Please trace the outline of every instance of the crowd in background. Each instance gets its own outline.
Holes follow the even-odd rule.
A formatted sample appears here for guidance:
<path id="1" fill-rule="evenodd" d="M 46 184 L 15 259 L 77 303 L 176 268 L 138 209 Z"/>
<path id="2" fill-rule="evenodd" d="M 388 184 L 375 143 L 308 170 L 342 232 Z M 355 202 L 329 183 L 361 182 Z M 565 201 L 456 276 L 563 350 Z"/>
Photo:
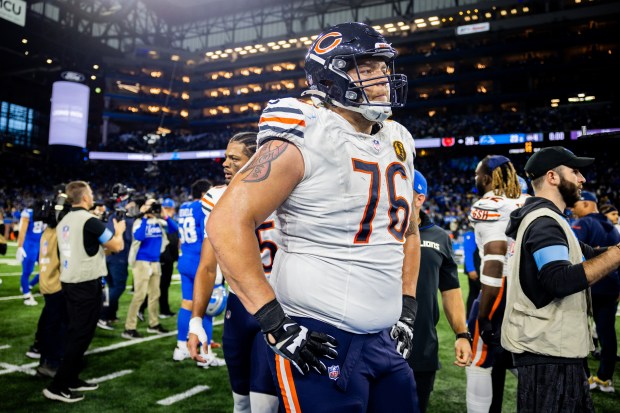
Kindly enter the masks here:
<path id="1" fill-rule="evenodd" d="M 221 183 L 223 179 L 220 159 L 206 160 L 158 162 L 158 175 L 149 175 L 143 171 L 149 164 L 144 162 L 126 162 L 92 161 L 71 168 L 72 177 L 79 176 L 91 184 L 97 201 L 107 203 L 112 195 L 112 186 L 116 183 L 122 183 L 135 189 L 136 194 L 151 194 L 161 198 L 170 198 L 179 204 L 189 199 L 190 184 L 198 178 L 206 178 L 215 183 Z M 428 177 L 428 195 L 425 207 L 433 220 L 439 225 L 453 233 L 453 238 L 458 239 L 468 226 L 467 217 L 471 204 L 475 201 L 474 172 L 477 164 L 483 156 L 454 156 L 446 152 L 424 157 L 419 155 L 415 162 L 416 167 Z M 0 173 L 3 179 L 0 189 L 0 209 L 8 218 L 12 209 L 17 211 L 30 206 L 39 198 L 52 196 L 54 186 L 70 180 L 65 169 L 56 167 L 53 163 L 25 164 L 19 159 L 4 157 L 0 163 Z M 591 149 L 583 151 L 586 155 L 597 157 L 600 161 L 586 171 L 586 189 L 596 193 L 601 205 L 608 203 L 620 206 L 620 159 L 612 154 L 603 152 L 604 148 L 597 149 L 598 145 L 594 145 Z M 518 173 L 522 173 L 528 154 L 509 155 Z M 506 148 L 497 146 L 498 153 L 504 153 Z"/>
<path id="2" fill-rule="evenodd" d="M 601 104 L 591 108 L 555 108 L 547 107 L 516 111 L 509 110 L 472 114 L 456 114 L 431 111 L 427 114 L 403 114 L 395 113 L 394 119 L 404 125 L 415 138 L 477 136 L 486 134 L 550 132 L 580 130 L 582 126 L 592 129 L 620 127 L 620 116 L 610 105 Z M 194 134 L 167 134 L 155 142 L 149 141 L 146 130 L 127 133 L 114 133 L 109 136 L 107 144 L 99 144 L 92 150 L 115 152 L 165 152 L 222 149 L 233 134 L 243 130 L 235 127 L 223 128 L 219 127 L 206 132 Z"/>

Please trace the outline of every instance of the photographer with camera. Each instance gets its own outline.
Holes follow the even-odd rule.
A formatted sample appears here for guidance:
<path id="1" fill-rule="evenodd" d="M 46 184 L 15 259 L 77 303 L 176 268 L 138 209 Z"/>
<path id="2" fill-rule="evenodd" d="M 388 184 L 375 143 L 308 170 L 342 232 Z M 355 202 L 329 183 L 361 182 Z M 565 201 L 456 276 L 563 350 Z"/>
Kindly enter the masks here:
<path id="1" fill-rule="evenodd" d="M 132 195 L 135 190 L 120 183 L 113 185 L 110 207 L 111 213 L 107 219 L 107 227 L 112 230 L 115 220 L 119 221 L 124 220 L 126 223 L 126 228 L 123 233 L 124 247 L 121 251 L 111 254 L 106 257 L 108 272 L 107 282 L 109 290 L 108 306 L 102 306 L 101 316 L 96 326 L 104 330 L 114 330 L 113 323 L 118 321 L 117 314 L 120 298 L 125 290 L 128 278 L 129 256 L 130 249 L 133 237 L 132 230 L 135 219 L 134 215 L 137 210 L 136 204 L 132 199 Z"/>
<path id="2" fill-rule="evenodd" d="M 67 333 L 64 357 L 52 383 L 43 392 L 44 396 L 50 399 L 65 402 L 76 402 L 82 400 L 85 396 L 75 392 L 94 390 L 98 388 L 98 384 L 88 383 L 78 377 L 83 364 L 83 356 L 92 340 L 100 313 L 102 296 L 101 277 L 107 275 L 104 247 L 114 252 L 122 250 L 124 245 L 122 235 L 125 229 L 125 221 L 114 222 L 114 233 L 105 227 L 104 223 L 88 212 L 94 204 L 93 193 L 88 183 L 81 181 L 73 181 L 68 184 L 65 191 L 72 205 L 70 212 L 58 223 L 56 230 L 60 262 L 60 279 L 67 310 L 69 323 Z"/>
<path id="3" fill-rule="evenodd" d="M 134 294 L 128 310 L 124 331 L 121 336 L 126 339 L 138 338 L 142 336 L 136 331 L 139 308 L 148 293 L 148 302 L 149 322 L 148 333 L 162 334 L 167 332 L 158 321 L 161 271 L 160 255 L 165 249 L 168 243 L 166 233 L 178 233 L 178 224 L 162 209 L 162 205 L 152 198 L 148 198 L 140 210 L 142 217 L 136 220 L 133 226 L 133 240 L 129 256 L 129 262 L 132 268 L 134 283 Z M 167 231 L 164 231 L 164 224 L 167 224 Z"/>

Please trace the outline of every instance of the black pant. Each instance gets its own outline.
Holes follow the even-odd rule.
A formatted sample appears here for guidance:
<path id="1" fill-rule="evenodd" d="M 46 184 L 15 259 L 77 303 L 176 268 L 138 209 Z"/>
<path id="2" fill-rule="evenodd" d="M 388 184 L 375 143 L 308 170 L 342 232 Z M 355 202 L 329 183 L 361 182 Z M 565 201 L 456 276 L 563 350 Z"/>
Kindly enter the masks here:
<path id="1" fill-rule="evenodd" d="M 488 413 L 502 413 L 502 408 L 506 375 L 508 370 L 514 367 L 511 353 L 504 349 L 497 354 L 493 363 L 492 376 L 492 388 L 493 390 L 492 403 Z"/>
<path id="2" fill-rule="evenodd" d="M 41 364 L 47 364 L 54 368 L 58 368 L 63 357 L 65 344 L 65 340 L 68 320 L 67 309 L 63 291 L 62 290 L 52 294 L 44 294 L 45 306 L 42 311 L 40 319 L 44 320 L 43 325 L 40 326 L 41 332 Z"/>
<path id="3" fill-rule="evenodd" d="M 434 388 L 434 384 L 436 373 L 436 371 L 423 371 L 425 372 L 414 371 L 414 375 L 416 384 L 418 398 L 419 408 L 421 413 L 425 413 L 427 409 L 429 403 L 430 395 Z"/>
<path id="4" fill-rule="evenodd" d="M 77 381 L 81 370 L 83 357 L 93 338 L 101 310 L 102 296 L 101 279 L 97 279 L 79 283 L 62 283 L 62 290 L 65 297 L 69 323 L 66 337 L 65 356 L 52 383 L 53 389 L 65 390 Z"/>
<path id="5" fill-rule="evenodd" d="M 174 266 L 174 261 L 160 261 L 161 267 L 160 292 L 159 302 L 160 308 L 160 314 L 170 314 L 171 310 L 169 304 L 168 293 L 171 282 L 172 275 Z"/>
<path id="6" fill-rule="evenodd" d="M 597 376 L 602 380 L 608 380 L 613 378 L 615 368 L 617 347 L 617 339 L 615 327 L 616 312 L 618 307 L 617 296 L 613 295 L 606 295 L 592 294 L 593 315 L 601 348 L 601 357 Z"/>
<path id="7" fill-rule="evenodd" d="M 533 413 L 537 412 L 552 413 L 579 413 L 594 412 L 593 402 L 590 393 L 587 377 L 580 359 L 576 364 L 543 364 L 517 367 L 518 373 L 517 408 L 518 413 Z"/>

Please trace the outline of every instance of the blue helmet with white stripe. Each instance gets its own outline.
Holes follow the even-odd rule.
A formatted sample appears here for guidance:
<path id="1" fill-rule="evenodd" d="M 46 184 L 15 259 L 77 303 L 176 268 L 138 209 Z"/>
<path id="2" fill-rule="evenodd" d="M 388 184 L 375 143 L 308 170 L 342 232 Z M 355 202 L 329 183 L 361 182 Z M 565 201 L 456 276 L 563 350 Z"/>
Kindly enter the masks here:
<path id="1" fill-rule="evenodd" d="M 219 284 L 214 287 L 209 303 L 206 310 L 206 315 L 212 316 L 216 316 L 221 314 L 224 310 L 226 308 L 228 293 L 225 286 L 223 284 Z"/>
<path id="2" fill-rule="evenodd" d="M 343 23 L 329 28 L 320 34 L 310 47 L 305 58 L 305 69 L 309 90 L 303 93 L 327 103 L 360 113 L 368 120 L 380 122 L 391 116 L 391 108 L 405 106 L 407 91 L 407 77 L 403 74 L 394 74 L 394 62 L 397 52 L 378 31 L 363 23 Z M 385 75 L 359 80 L 353 79 L 347 72 L 353 69 L 357 70 L 358 78 L 361 78 L 358 66 L 359 61 L 370 58 L 379 58 L 384 60 L 388 67 L 388 71 Z M 390 97 L 387 102 L 369 100 L 365 89 L 379 84 L 388 84 Z"/>

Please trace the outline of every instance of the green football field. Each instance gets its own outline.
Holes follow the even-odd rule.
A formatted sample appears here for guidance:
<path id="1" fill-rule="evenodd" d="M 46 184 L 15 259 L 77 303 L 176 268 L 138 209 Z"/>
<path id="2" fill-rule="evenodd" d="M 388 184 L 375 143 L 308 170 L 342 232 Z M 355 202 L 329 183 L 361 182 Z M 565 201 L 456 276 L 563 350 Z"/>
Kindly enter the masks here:
<path id="1" fill-rule="evenodd" d="M 157 336 L 146 334 L 147 323 L 141 322 L 137 328 L 146 338 L 128 341 L 121 338 L 124 319 L 131 297 L 127 292 L 122 296 L 119 316 L 121 320 L 116 326 L 116 331 L 97 330 L 88 352 L 81 378 L 98 382 L 101 386 L 97 391 L 85 393 L 86 399 L 73 405 L 48 400 L 40 393 L 50 380 L 34 376 L 37 362 L 26 357 L 25 352 L 32 343 L 38 318 L 43 305 L 43 298 L 38 295 L 39 306 L 30 307 L 23 305 L 19 290 L 19 275 L 22 268 L 9 260 L 15 256 L 15 244 L 9 246 L 8 254 L 0 259 L 0 318 L 1 322 L 0 347 L 0 412 L 169 412 L 232 412 L 232 399 L 225 367 L 201 369 L 190 360 L 179 362 L 172 361 L 172 352 L 176 344 L 176 317 L 161 320 L 163 326 L 172 331 L 168 335 Z M 438 325 L 440 344 L 440 357 L 443 368 L 438 372 L 434 391 L 431 396 L 429 412 L 465 412 L 465 371 L 452 364 L 454 336 L 443 315 Z M 597 412 L 620 412 L 620 395 L 595 391 L 593 395 Z M 508 373 L 503 412 L 516 412 L 516 379 Z M 180 282 L 174 279 L 170 289 L 170 303 L 174 312 L 178 311 L 181 299 Z M 222 330 L 221 318 L 215 321 L 214 340 L 220 341 Z M 466 295 L 467 281 L 461 274 L 461 282 Z M 590 367 L 596 369 L 597 361 L 590 358 Z M 615 382 L 620 384 L 620 374 L 616 371 Z M 36 286 L 32 293 L 38 293 Z M 221 357 L 221 350 L 216 350 Z"/>

